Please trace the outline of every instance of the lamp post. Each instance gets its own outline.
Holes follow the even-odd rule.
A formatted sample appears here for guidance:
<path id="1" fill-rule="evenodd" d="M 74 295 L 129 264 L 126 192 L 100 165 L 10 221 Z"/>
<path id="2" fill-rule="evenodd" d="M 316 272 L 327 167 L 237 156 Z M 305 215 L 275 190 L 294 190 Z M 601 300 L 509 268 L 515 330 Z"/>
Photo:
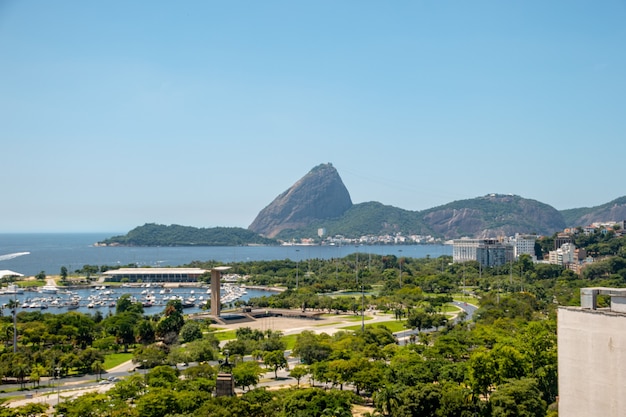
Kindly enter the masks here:
<path id="1" fill-rule="evenodd" d="M 361 320 L 361 330 L 364 334 L 364 289 L 363 280 L 361 280 Z M 357 249 L 356 254 L 355 273 L 357 286 L 359 281 L 358 270 L 358 245 L 354 247 Z"/>
<path id="2" fill-rule="evenodd" d="M 296 290 L 298 290 L 299 280 L 299 249 L 296 249 L 297 254 L 296 255 L 297 259 L 296 262 L 297 266 L 296 279 Z"/>
<path id="3" fill-rule="evenodd" d="M 60 401 L 60 369 L 59 367 L 55 367 L 54 370 L 54 378 L 52 378 L 56 380 L 58 378 L 59 380 L 57 384 L 56 383 L 57 393 L 57 406 L 59 405 Z"/>
<path id="4" fill-rule="evenodd" d="M 402 251 L 400 248 L 399 253 L 399 260 L 398 258 L 400 272 L 399 277 L 399 282 L 401 288 L 402 286 L 402 261 L 401 259 Z"/>

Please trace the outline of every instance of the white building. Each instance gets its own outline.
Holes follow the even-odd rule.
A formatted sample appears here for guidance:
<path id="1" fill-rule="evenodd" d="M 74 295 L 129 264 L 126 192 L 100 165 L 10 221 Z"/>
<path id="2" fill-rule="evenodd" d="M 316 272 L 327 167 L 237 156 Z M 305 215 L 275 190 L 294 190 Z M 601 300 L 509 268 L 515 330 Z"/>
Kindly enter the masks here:
<path id="1" fill-rule="evenodd" d="M 549 264 L 563 265 L 565 266 L 573 263 L 577 260 L 576 249 L 574 245 L 570 243 L 565 243 L 558 249 L 554 251 L 549 252 Z"/>
<path id="2" fill-rule="evenodd" d="M 472 239 L 464 238 L 462 239 L 457 239 L 453 241 L 453 262 L 477 261 L 483 266 L 491 267 L 504 265 L 512 260 L 514 251 L 512 244 L 495 239 Z"/>
<path id="3" fill-rule="evenodd" d="M 461 238 L 463 239 L 455 239 L 453 242 L 453 262 L 460 263 L 468 261 L 477 260 L 477 255 L 476 251 L 481 240 L 477 239 Z"/>
<path id="4" fill-rule="evenodd" d="M 536 260 L 535 249 L 535 244 L 537 239 L 537 235 L 523 235 L 516 233 L 513 239 L 514 249 L 514 255 L 517 260 L 522 254 L 526 254 L 530 255 L 534 262 Z"/>
<path id="5" fill-rule="evenodd" d="M 581 293 L 581 307 L 559 307 L 557 315 L 558 375 L 559 395 L 558 412 L 560 416 L 575 417 L 626 417 L 626 331 L 626 289 L 598 288 L 582 288 Z M 597 295 L 610 296 L 610 307 L 602 309 L 597 308 Z"/>

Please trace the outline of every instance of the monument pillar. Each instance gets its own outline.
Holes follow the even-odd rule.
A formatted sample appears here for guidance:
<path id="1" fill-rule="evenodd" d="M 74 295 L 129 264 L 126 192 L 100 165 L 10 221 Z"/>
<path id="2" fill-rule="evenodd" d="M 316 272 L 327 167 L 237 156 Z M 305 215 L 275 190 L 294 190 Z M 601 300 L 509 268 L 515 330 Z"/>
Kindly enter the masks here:
<path id="1" fill-rule="evenodd" d="M 211 269 L 211 315 L 215 317 L 220 317 L 220 311 L 221 303 L 220 284 L 221 276 L 222 272 L 232 268 L 227 266 L 222 266 Z"/>

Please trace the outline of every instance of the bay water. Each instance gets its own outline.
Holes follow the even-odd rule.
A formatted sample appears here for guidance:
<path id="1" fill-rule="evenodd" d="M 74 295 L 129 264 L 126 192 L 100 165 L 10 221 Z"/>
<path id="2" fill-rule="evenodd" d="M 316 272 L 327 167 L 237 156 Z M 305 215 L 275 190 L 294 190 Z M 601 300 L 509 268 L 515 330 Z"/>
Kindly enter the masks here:
<path id="1" fill-rule="evenodd" d="M 365 256 L 369 254 L 384 255 L 393 255 L 401 257 L 423 258 L 429 256 L 433 258 L 452 254 L 452 247 L 448 245 L 361 245 L 259 246 L 197 247 L 103 247 L 93 245 L 116 234 L 113 233 L 54 233 L 34 234 L 0 234 L 0 270 L 10 270 L 28 276 L 35 275 L 42 271 L 49 275 L 58 275 L 62 267 L 66 267 L 69 271 L 80 269 L 85 265 L 127 265 L 131 264 L 141 267 L 173 267 L 187 264 L 193 261 L 216 261 L 226 263 L 291 259 L 296 262 L 310 259 L 326 259 L 341 258 L 356 252 Z"/>

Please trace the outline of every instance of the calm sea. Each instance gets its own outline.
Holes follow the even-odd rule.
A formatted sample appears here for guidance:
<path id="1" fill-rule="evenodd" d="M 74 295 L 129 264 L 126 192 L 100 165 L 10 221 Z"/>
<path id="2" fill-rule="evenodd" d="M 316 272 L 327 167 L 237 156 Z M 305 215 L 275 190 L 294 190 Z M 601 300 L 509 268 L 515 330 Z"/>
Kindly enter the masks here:
<path id="1" fill-rule="evenodd" d="M 225 263 L 268 260 L 290 259 L 296 261 L 311 259 L 324 259 L 341 258 L 356 252 L 362 254 L 391 255 L 418 258 L 429 256 L 434 258 L 452 254 L 452 247 L 445 245 L 408 245 L 320 246 L 248 246 L 226 247 L 95 247 L 94 243 L 110 237 L 115 234 L 105 234 L 86 233 L 82 234 L 0 234 L 0 270 L 10 270 L 26 275 L 34 275 L 42 271 L 49 275 L 58 275 L 62 266 L 71 271 L 81 268 L 85 265 L 122 265 L 135 264 L 139 266 L 177 266 L 196 261 L 207 261 L 212 260 Z M 20 254 L 26 252 L 30 254 Z"/>

